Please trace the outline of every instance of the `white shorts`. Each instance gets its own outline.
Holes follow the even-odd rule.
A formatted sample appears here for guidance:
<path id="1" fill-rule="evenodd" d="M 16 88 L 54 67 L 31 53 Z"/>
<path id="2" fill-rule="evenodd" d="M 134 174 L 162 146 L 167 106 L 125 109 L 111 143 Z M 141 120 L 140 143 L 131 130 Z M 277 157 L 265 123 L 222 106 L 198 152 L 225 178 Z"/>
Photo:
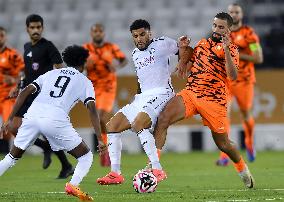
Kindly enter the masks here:
<path id="1" fill-rule="evenodd" d="M 82 141 L 82 139 L 73 127 L 68 119 L 59 120 L 55 120 L 48 118 L 29 118 L 25 117 L 22 124 L 19 129 L 16 137 L 14 140 L 14 145 L 22 150 L 26 150 L 29 146 L 33 145 L 35 141 L 39 136 L 40 134 L 44 135 L 47 139 L 53 151 L 58 151 L 60 150 L 69 151 L 73 149 L 79 145 Z"/>
<path id="2" fill-rule="evenodd" d="M 144 112 L 148 114 L 151 119 L 152 124 L 151 127 L 153 129 L 160 113 L 163 109 L 169 100 L 176 95 L 172 92 L 170 91 L 159 94 L 143 94 L 143 93 L 135 95 L 135 99 L 132 103 L 128 104 L 118 111 L 124 114 L 128 120 L 130 124 L 132 124 L 139 112 Z"/>

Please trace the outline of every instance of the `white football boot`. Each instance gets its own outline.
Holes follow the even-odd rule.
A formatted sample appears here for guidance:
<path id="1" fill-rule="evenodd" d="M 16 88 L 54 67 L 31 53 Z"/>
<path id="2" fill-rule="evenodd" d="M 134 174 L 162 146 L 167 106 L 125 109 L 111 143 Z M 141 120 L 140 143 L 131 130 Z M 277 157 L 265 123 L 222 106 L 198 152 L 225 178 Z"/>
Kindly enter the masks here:
<path id="1" fill-rule="evenodd" d="M 247 188 L 254 188 L 255 186 L 255 182 L 253 177 L 250 172 L 248 168 L 246 167 L 244 171 L 240 172 L 239 175 L 243 182 Z"/>

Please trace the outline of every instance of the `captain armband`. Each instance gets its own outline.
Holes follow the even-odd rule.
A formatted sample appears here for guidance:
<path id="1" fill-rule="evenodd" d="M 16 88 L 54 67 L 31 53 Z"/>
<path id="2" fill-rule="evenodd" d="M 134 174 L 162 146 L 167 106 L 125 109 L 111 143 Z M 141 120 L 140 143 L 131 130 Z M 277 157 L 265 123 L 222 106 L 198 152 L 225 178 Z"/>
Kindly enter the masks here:
<path id="1" fill-rule="evenodd" d="M 259 43 L 252 43 L 248 45 L 250 46 L 249 47 L 252 52 L 259 51 L 261 47 Z"/>

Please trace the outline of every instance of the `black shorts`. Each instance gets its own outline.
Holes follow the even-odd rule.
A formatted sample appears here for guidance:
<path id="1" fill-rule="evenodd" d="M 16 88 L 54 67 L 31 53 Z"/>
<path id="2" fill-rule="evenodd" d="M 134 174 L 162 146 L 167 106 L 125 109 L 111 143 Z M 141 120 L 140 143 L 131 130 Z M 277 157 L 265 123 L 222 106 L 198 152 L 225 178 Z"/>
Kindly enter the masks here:
<path id="1" fill-rule="evenodd" d="M 36 97 L 37 97 L 38 93 L 34 93 L 36 94 L 32 94 L 28 96 L 26 100 L 25 100 L 23 104 L 16 114 L 16 115 L 14 116 L 19 117 L 23 118 L 25 113 L 26 113 L 29 108 Z"/>

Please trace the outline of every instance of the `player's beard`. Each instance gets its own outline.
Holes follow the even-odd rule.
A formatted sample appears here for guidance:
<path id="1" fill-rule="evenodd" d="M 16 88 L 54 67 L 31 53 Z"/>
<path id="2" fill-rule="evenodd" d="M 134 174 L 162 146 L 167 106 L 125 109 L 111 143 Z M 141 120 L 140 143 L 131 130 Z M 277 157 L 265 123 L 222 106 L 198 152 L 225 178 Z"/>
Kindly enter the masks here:
<path id="1" fill-rule="evenodd" d="M 240 21 L 240 20 L 233 19 L 233 25 L 238 25 Z"/>
<path id="2" fill-rule="evenodd" d="M 215 42 L 220 43 L 222 38 L 221 35 L 221 34 L 214 32 L 213 32 L 211 36 L 211 39 Z M 214 35 L 218 35 L 220 37 L 215 37 Z"/>
<path id="3" fill-rule="evenodd" d="M 138 44 L 137 42 L 136 46 L 140 51 L 143 51 L 147 49 L 150 44 L 150 40 L 146 42 L 144 47 L 142 48 L 138 48 Z"/>
<path id="4" fill-rule="evenodd" d="M 103 43 L 103 39 L 93 39 L 93 42 L 97 44 L 102 44 Z"/>

